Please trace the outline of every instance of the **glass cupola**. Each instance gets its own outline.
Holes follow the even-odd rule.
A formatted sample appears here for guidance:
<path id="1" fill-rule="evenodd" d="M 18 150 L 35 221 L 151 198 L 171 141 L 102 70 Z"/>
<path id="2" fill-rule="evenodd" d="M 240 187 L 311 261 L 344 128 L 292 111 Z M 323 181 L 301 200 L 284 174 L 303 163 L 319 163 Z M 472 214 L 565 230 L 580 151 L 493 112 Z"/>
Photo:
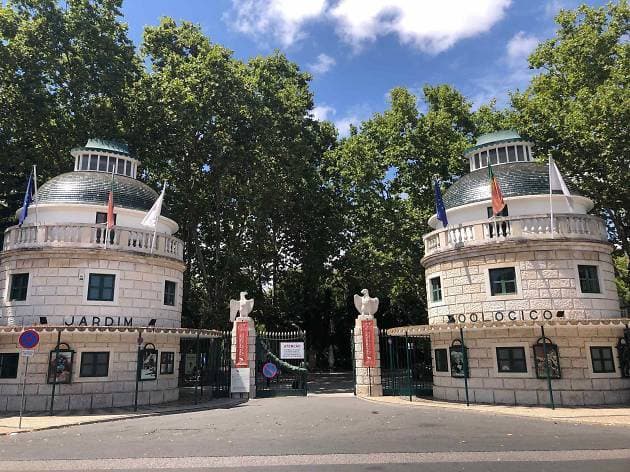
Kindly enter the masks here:
<path id="1" fill-rule="evenodd" d="M 71 154 L 75 159 L 74 171 L 88 171 L 112 173 L 129 177 L 136 178 L 139 161 L 130 156 L 128 148 L 126 144 L 110 140 L 94 139 L 89 139 L 85 147 L 81 147 L 72 149 Z"/>
<path id="2" fill-rule="evenodd" d="M 518 162 L 532 162 L 534 159 L 531 148 L 531 143 L 524 140 L 517 132 L 510 130 L 504 130 L 499 132 L 484 134 L 477 139 L 476 145 L 466 150 L 464 156 L 469 160 L 470 172 L 488 167 L 488 161 L 493 166 L 503 164 Z"/>

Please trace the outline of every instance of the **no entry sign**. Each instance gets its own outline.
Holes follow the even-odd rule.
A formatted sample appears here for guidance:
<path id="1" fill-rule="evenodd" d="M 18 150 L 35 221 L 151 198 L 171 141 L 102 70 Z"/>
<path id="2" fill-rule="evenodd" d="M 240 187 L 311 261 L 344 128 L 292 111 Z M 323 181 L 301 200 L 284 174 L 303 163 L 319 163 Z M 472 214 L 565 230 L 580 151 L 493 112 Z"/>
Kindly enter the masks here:
<path id="1" fill-rule="evenodd" d="M 30 329 L 22 332 L 19 337 L 18 342 L 20 346 L 24 349 L 31 349 L 35 348 L 38 344 L 40 339 L 39 334 L 34 330 Z"/>

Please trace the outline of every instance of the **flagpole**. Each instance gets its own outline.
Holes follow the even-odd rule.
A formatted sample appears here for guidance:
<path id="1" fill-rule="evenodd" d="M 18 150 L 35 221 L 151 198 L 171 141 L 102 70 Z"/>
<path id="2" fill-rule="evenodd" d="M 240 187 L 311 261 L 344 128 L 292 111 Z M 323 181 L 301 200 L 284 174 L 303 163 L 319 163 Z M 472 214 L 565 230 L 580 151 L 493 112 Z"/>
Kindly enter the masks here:
<path id="1" fill-rule="evenodd" d="M 157 232 L 157 228 L 159 221 L 159 216 L 161 215 L 158 215 L 155 223 L 153 236 L 151 249 L 150 254 L 153 254 L 155 247 Z M 166 179 L 163 183 L 162 195 L 163 194 L 164 195 L 166 188 L 167 183 Z"/>
<path id="2" fill-rule="evenodd" d="M 554 237 L 554 219 L 553 214 L 552 191 L 552 183 L 551 179 L 552 165 L 552 158 L 550 155 L 548 164 L 549 170 L 548 168 L 549 174 L 548 173 L 549 183 L 549 196 L 550 214 L 551 236 L 552 240 Z"/>
<path id="3" fill-rule="evenodd" d="M 37 178 L 36 165 L 33 165 L 34 182 L 35 202 L 35 206 L 36 226 L 38 226 L 38 193 Z"/>

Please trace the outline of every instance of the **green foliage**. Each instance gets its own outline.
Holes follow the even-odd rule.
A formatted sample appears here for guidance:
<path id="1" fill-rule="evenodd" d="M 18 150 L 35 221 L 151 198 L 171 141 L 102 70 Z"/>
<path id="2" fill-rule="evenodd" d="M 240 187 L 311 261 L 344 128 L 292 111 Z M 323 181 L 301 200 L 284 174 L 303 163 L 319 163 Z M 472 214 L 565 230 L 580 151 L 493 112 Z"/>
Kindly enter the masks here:
<path id="1" fill-rule="evenodd" d="M 515 125 L 536 143 L 539 155 L 553 157 L 570 181 L 596 203 L 596 208 L 611 225 L 610 235 L 619 251 L 626 259 L 630 253 L 630 191 L 627 183 L 630 182 L 630 146 L 628 125 L 630 121 L 630 45 L 628 41 L 630 10 L 626 0 L 599 8 L 582 6 L 575 10 L 560 12 L 557 17 L 558 29 L 556 36 L 540 45 L 529 58 L 531 68 L 541 69 L 541 73 L 533 78 L 528 90 L 512 95 Z"/>
<path id="2" fill-rule="evenodd" d="M 27 176 L 33 164 L 37 164 L 40 183 L 57 174 L 71 170 L 73 164 L 67 150 L 86 143 L 88 137 L 116 138 L 121 136 L 120 123 L 126 112 L 124 103 L 129 87 L 140 70 L 131 41 L 126 37 L 126 26 L 119 22 L 121 0 L 68 0 L 63 7 L 53 0 L 12 0 L 0 6 L 0 167 L 0 200 L 4 205 L 0 210 L 0 228 L 4 229 L 13 223 L 15 210 L 20 206 Z"/>

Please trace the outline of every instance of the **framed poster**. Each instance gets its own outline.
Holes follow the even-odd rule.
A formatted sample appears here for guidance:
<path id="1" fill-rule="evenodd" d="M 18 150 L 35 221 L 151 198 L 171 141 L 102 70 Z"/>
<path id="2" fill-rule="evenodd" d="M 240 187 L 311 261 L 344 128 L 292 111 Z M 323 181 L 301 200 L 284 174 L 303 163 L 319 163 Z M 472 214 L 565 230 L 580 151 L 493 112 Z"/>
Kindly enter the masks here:
<path id="1" fill-rule="evenodd" d="M 536 375 L 538 379 L 547 379 L 547 370 L 545 364 L 545 347 L 542 342 L 546 343 L 547 357 L 549 364 L 549 377 L 552 379 L 561 379 L 561 372 L 560 368 L 558 347 L 547 338 L 543 339 L 542 338 L 533 346 Z"/>
<path id="2" fill-rule="evenodd" d="M 371 319 L 361 321 L 362 337 L 363 359 L 363 367 L 369 367 L 371 368 L 376 367 L 375 342 L 374 329 L 374 321 Z"/>
<path id="3" fill-rule="evenodd" d="M 48 374 L 47 379 L 47 383 L 52 384 L 52 383 L 61 384 L 70 384 L 72 379 L 72 374 L 74 351 L 69 349 L 68 345 L 65 344 L 66 348 L 58 351 L 54 350 L 50 352 Z"/>
<path id="4" fill-rule="evenodd" d="M 249 326 L 248 322 L 244 321 L 236 322 L 236 349 L 235 366 L 238 368 L 246 368 L 249 366 L 248 335 Z"/>
<path id="5" fill-rule="evenodd" d="M 281 342 L 280 345 L 281 352 L 280 359 L 304 359 L 304 342 Z"/>
<path id="6" fill-rule="evenodd" d="M 140 367 L 138 373 L 139 376 L 138 380 L 143 381 L 157 380 L 158 358 L 158 351 L 153 348 L 148 348 L 146 347 L 140 351 Z M 150 346 L 154 346 L 151 343 Z"/>
<path id="7" fill-rule="evenodd" d="M 451 345 L 449 350 L 450 356 L 451 376 L 457 378 L 468 378 L 467 373 L 468 370 L 465 364 L 464 347 L 459 339 L 455 339 Z"/>

